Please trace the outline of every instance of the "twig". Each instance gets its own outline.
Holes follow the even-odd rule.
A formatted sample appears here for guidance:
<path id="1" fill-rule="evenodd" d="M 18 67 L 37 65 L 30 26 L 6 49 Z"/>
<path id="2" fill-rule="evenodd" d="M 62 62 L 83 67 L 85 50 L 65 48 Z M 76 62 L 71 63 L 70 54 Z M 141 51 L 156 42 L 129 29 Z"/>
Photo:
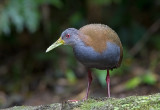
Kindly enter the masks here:
<path id="1" fill-rule="evenodd" d="M 144 34 L 141 39 L 142 40 L 140 40 L 133 46 L 129 52 L 132 56 L 134 56 L 143 48 L 145 44 L 149 39 L 150 36 L 154 34 L 153 33 L 157 32 L 160 27 L 160 19 L 156 20 L 158 21 L 155 21 L 147 31 L 145 34 L 144 32 Z"/>

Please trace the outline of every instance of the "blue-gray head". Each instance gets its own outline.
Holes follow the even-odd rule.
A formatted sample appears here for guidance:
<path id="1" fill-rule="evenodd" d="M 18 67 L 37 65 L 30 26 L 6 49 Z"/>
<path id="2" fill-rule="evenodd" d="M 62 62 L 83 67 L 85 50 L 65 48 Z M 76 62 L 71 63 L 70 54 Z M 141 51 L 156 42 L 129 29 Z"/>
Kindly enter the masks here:
<path id="1" fill-rule="evenodd" d="M 69 28 L 64 31 L 62 33 L 59 39 L 48 48 L 47 48 L 46 52 L 48 52 L 53 49 L 63 44 L 65 45 L 69 45 L 73 46 L 74 45 L 80 40 L 78 36 L 79 36 L 79 31 L 77 29 L 73 28 Z"/>

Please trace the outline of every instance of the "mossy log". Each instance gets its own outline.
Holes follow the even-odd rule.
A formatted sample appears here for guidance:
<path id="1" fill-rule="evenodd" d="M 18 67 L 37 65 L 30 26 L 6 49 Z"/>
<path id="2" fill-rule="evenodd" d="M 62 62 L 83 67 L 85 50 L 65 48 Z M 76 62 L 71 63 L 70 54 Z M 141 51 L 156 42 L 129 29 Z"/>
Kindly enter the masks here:
<path id="1" fill-rule="evenodd" d="M 4 110 L 160 110 L 160 93 L 157 94 L 156 94 L 145 96 L 131 96 L 124 98 L 91 98 L 85 101 L 69 102 L 68 101 L 61 103 L 56 103 L 48 105 L 32 106 L 17 106 L 6 109 Z"/>

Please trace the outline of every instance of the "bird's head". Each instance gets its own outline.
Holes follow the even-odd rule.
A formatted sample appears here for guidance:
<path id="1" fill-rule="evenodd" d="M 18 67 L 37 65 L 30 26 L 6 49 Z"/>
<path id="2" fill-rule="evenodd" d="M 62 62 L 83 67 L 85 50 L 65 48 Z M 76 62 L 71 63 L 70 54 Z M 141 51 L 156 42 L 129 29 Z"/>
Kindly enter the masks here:
<path id="1" fill-rule="evenodd" d="M 78 33 L 79 33 L 77 29 L 73 28 L 69 28 L 64 31 L 62 33 L 59 39 L 49 47 L 47 48 L 46 52 L 48 52 L 57 47 L 64 44 L 65 45 L 71 45 L 71 46 L 75 45 L 78 41 L 79 40 Z"/>

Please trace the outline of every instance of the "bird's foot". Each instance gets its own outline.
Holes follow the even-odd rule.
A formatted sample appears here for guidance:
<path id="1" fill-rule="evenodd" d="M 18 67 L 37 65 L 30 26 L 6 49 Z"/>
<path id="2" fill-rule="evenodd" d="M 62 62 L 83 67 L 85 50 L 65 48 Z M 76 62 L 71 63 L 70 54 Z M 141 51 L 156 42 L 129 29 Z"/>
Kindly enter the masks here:
<path id="1" fill-rule="evenodd" d="M 82 99 L 83 102 L 88 99 L 83 98 L 85 99 Z"/>
<path id="2" fill-rule="evenodd" d="M 86 97 L 81 100 L 84 101 L 88 99 L 87 97 Z"/>
<path id="3" fill-rule="evenodd" d="M 78 102 L 78 100 L 68 100 L 68 102 Z"/>
<path id="4" fill-rule="evenodd" d="M 76 102 L 81 101 L 79 100 L 68 100 L 68 102 Z M 88 99 L 87 97 L 86 97 L 81 100 L 83 101 L 84 101 Z"/>

